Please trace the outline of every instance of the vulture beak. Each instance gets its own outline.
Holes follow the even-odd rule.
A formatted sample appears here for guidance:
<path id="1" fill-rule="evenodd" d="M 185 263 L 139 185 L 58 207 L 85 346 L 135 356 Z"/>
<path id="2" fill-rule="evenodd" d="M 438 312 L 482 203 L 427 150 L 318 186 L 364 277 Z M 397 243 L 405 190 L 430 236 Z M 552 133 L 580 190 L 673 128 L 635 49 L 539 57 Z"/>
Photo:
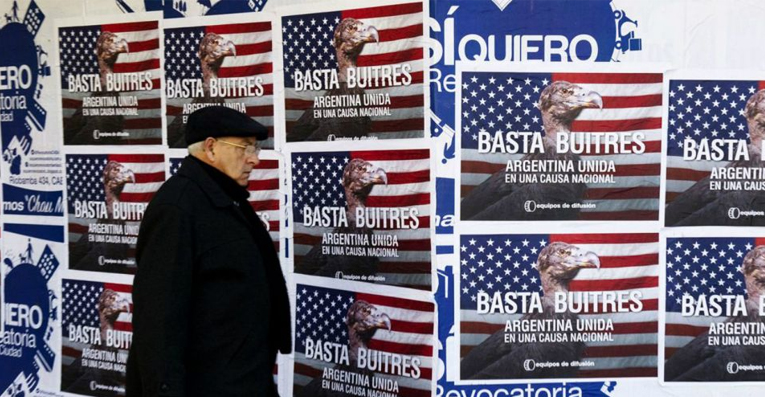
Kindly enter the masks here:
<path id="1" fill-rule="evenodd" d="M 580 262 L 580 268 L 595 268 L 600 269 L 600 261 L 598 256 L 595 253 L 587 251 L 583 256 Z"/>
<path id="2" fill-rule="evenodd" d="M 571 255 L 571 258 L 574 262 L 574 267 L 578 269 L 587 268 L 600 268 L 600 261 L 598 256 L 594 253 L 589 251 L 585 251 L 580 249 L 574 249 Z"/>
<path id="3" fill-rule="evenodd" d="M 389 331 L 391 330 L 391 321 L 388 315 L 384 313 L 379 313 L 381 314 L 375 314 L 373 317 L 374 322 L 373 325 L 378 328 L 381 329 L 385 329 Z"/>
<path id="4" fill-rule="evenodd" d="M 135 175 L 133 171 L 128 169 L 123 172 L 123 181 L 125 181 L 127 183 L 135 183 Z"/>
<path id="5" fill-rule="evenodd" d="M 228 55 L 236 57 L 236 47 L 233 42 L 229 40 L 224 45 L 223 49 L 224 51 L 224 55 Z"/>
<path id="6" fill-rule="evenodd" d="M 372 42 L 379 43 L 379 32 L 375 27 L 370 25 L 365 27 L 364 29 L 360 31 L 361 38 L 363 42 L 367 43 L 368 42 Z"/>
<path id="7" fill-rule="evenodd" d="M 603 100 L 601 96 L 597 92 L 591 91 L 590 92 L 579 94 L 581 95 L 580 100 L 580 106 L 583 108 L 596 108 L 603 109 Z"/>
<path id="8" fill-rule="evenodd" d="M 121 299 L 118 303 L 118 305 L 119 309 L 127 313 L 130 313 L 130 302 L 126 299 Z"/>
<path id="9" fill-rule="evenodd" d="M 119 42 L 118 52 L 129 53 L 129 46 L 127 41 L 125 40 L 127 39 L 121 38 Z"/>
<path id="10" fill-rule="evenodd" d="M 378 169 L 373 170 L 368 173 L 369 184 L 373 185 L 380 184 L 387 185 L 388 181 L 387 175 L 385 171 L 381 168 L 376 168 Z"/>

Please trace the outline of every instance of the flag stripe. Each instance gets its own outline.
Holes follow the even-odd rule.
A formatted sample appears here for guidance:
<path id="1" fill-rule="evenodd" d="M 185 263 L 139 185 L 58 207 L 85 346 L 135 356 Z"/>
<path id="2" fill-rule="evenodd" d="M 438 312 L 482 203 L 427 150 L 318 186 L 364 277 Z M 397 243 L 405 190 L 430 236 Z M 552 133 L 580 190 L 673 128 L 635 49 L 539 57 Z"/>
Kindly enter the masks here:
<path id="1" fill-rule="evenodd" d="M 388 296 L 377 295 L 358 293 L 357 296 L 360 300 L 365 300 L 371 303 L 405 309 L 427 312 L 431 312 L 435 309 L 433 303 L 409 300 Z"/>
<path id="2" fill-rule="evenodd" d="M 154 30 L 158 29 L 158 21 L 146 21 L 144 22 L 121 23 L 115 24 L 106 24 L 102 25 L 103 31 L 109 31 L 115 33 L 134 32 L 138 32 L 150 30 Z"/>
<path id="3" fill-rule="evenodd" d="M 141 52 L 146 51 L 155 50 L 159 48 L 159 39 L 157 38 L 147 40 L 143 41 L 137 41 L 131 42 L 129 46 L 131 52 Z"/>
<path id="4" fill-rule="evenodd" d="M 581 120 L 577 120 L 573 121 L 571 128 L 573 132 L 616 132 L 633 131 L 651 129 L 660 129 L 662 126 L 662 120 L 659 116 L 654 118 L 649 118 L 626 120 L 602 120 L 598 121 L 594 120 L 585 121 Z"/>
<path id="5" fill-rule="evenodd" d="M 419 2 L 412 2 L 414 3 L 395 4 L 397 5 L 374 7 L 362 8 L 342 11 L 343 18 L 354 18 L 359 19 L 376 18 L 397 16 L 406 14 L 423 13 L 423 5 Z"/>
<path id="6" fill-rule="evenodd" d="M 655 94 L 651 95 L 628 96 L 614 97 L 603 97 L 604 108 L 635 108 L 657 106 L 661 106 L 663 98 L 661 94 Z"/>
<path id="7" fill-rule="evenodd" d="M 659 84 L 663 82 L 663 75 L 656 73 L 567 73 L 555 73 L 552 78 L 557 81 L 562 80 L 580 84 Z"/>
<path id="8" fill-rule="evenodd" d="M 358 60 L 358 67 L 377 66 L 400 63 L 415 59 L 421 59 L 423 56 L 423 52 L 422 48 L 413 48 L 393 53 L 363 56 L 360 56 Z"/>
<path id="9" fill-rule="evenodd" d="M 235 34 L 241 34 L 259 32 L 271 32 L 271 21 L 266 22 L 244 23 L 237 24 L 217 25 L 205 26 L 206 31 L 222 35 Z"/>
<path id="10" fill-rule="evenodd" d="M 236 67 L 238 66 L 221 68 L 219 73 L 219 77 L 222 78 L 245 77 L 255 75 L 264 74 L 268 74 L 272 73 L 272 62 L 265 63 L 245 66 Z"/>

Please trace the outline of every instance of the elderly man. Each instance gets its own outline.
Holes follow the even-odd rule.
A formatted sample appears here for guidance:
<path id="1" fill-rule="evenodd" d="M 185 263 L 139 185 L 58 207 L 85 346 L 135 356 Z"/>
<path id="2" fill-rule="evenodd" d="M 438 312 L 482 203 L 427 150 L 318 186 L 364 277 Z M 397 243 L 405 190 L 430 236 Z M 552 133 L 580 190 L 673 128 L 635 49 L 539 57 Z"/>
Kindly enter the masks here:
<path id="1" fill-rule="evenodd" d="M 161 187 L 146 210 L 139 234 L 137 246 L 138 269 L 134 281 L 133 342 L 127 365 L 127 396 L 278 396 L 272 375 L 277 350 L 288 354 L 291 349 L 291 340 L 288 296 L 277 254 L 267 231 L 247 201 L 249 195 L 246 189 L 250 172 L 259 163 L 257 140 L 267 139 L 267 129 L 242 113 L 222 106 L 211 106 L 196 111 L 189 116 L 186 131 L 186 139 L 190 155 L 184 159 L 178 172 Z"/>

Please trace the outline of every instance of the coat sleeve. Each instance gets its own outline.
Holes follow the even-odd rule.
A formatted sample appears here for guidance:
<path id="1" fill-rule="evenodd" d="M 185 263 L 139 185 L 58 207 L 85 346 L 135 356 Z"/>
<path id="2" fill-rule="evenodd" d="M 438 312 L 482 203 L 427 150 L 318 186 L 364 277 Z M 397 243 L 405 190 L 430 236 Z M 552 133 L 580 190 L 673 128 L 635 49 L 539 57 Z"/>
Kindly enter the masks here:
<path id="1" fill-rule="evenodd" d="M 133 294 L 134 304 L 133 327 L 133 348 L 130 354 L 137 354 L 133 361 L 136 365 L 143 396 L 186 396 L 185 360 L 189 326 L 192 320 L 190 311 L 192 283 L 194 268 L 194 235 L 191 215 L 174 205 L 163 205 L 148 209 L 141 225 L 137 246 L 137 260 L 138 268 L 134 281 Z"/>

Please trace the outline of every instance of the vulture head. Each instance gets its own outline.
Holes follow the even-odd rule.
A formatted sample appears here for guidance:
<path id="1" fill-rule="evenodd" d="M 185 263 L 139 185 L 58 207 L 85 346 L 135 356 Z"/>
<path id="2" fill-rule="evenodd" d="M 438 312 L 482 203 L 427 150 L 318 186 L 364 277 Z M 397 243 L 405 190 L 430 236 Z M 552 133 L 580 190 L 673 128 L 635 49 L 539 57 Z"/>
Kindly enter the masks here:
<path id="1" fill-rule="evenodd" d="M 741 267 L 741 271 L 744 275 L 748 298 L 748 302 L 753 302 L 758 309 L 759 305 L 760 296 L 765 294 L 765 245 L 760 245 L 748 252 L 745 256 Z"/>
<path id="2" fill-rule="evenodd" d="M 350 350 L 349 354 L 352 358 L 352 362 L 356 362 L 357 353 L 359 348 L 365 348 L 378 329 L 391 330 L 391 321 L 388 315 L 382 312 L 370 303 L 362 300 L 358 300 L 352 304 L 348 310 L 346 321 L 349 333 L 349 342 Z"/>
<path id="3" fill-rule="evenodd" d="M 345 18 L 337 26 L 334 33 L 334 46 L 336 50 L 338 63 L 341 71 L 348 67 L 352 67 L 356 65 L 357 58 L 364 48 L 365 44 L 372 42 L 379 42 L 379 34 L 377 30 L 374 26 L 369 26 L 358 20 L 353 18 Z"/>
<path id="4" fill-rule="evenodd" d="M 99 36 L 96 42 L 96 47 L 95 51 L 97 56 L 101 75 L 104 77 L 104 73 L 113 73 L 113 67 L 116 62 L 119 55 L 120 54 L 129 52 L 128 44 L 126 40 L 111 32 L 103 31 Z"/>
<path id="5" fill-rule="evenodd" d="M 538 260 L 538 268 L 545 295 L 550 297 L 556 291 L 564 291 L 568 290 L 569 282 L 576 277 L 580 270 L 584 268 L 600 268 L 600 259 L 595 253 L 583 250 L 573 245 L 563 242 L 555 242 L 548 245 L 539 253 Z"/>
<path id="6" fill-rule="evenodd" d="M 583 109 L 592 108 L 603 108 L 603 102 L 602 97 L 597 92 L 588 90 L 580 86 L 564 81 L 556 81 L 544 89 L 540 96 L 538 107 L 542 114 L 546 137 L 555 140 L 558 133 L 570 131 L 571 124 L 579 115 Z"/>
<path id="7" fill-rule="evenodd" d="M 755 93 L 749 98 L 745 107 L 745 115 L 748 125 L 750 139 L 750 143 L 758 149 L 761 147 L 762 140 L 765 135 L 765 88 Z"/>
<path id="8" fill-rule="evenodd" d="M 344 168 L 342 181 L 349 208 L 364 205 L 368 196 L 375 185 L 383 184 L 387 184 L 388 181 L 386 172 L 382 169 L 362 159 L 357 158 L 350 161 Z"/>
<path id="9" fill-rule="evenodd" d="M 236 48 L 233 42 L 215 33 L 207 33 L 200 42 L 198 56 L 200 60 L 203 73 L 203 77 L 206 82 L 211 78 L 217 77 L 220 68 L 225 58 L 229 56 L 236 56 Z"/>
<path id="10" fill-rule="evenodd" d="M 110 289 L 104 289 L 98 300 L 98 309 L 100 324 L 102 331 L 106 329 L 113 329 L 115 322 L 121 313 L 130 313 L 130 303 L 127 299 L 120 297 L 118 293 Z"/>
<path id="11" fill-rule="evenodd" d="M 135 177 L 134 172 L 118 162 L 114 161 L 109 161 L 103 170 L 103 180 L 107 201 L 111 198 L 117 199 L 124 188 L 125 184 L 135 182 Z"/>

